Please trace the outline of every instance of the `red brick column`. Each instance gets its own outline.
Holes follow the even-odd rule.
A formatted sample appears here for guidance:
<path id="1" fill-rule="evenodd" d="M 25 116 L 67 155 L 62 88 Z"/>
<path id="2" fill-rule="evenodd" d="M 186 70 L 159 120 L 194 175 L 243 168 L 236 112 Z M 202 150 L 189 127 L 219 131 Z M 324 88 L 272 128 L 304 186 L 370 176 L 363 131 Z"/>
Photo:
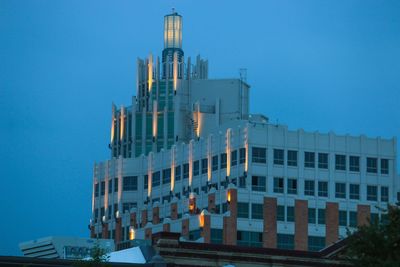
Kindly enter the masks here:
<path id="1" fill-rule="evenodd" d="M 263 247 L 270 248 L 276 248 L 277 246 L 277 199 L 275 198 L 268 197 L 264 197 L 264 201 L 263 214 L 264 220 L 263 243 Z"/>
<path id="2" fill-rule="evenodd" d="M 186 238 L 188 238 L 189 234 L 189 219 L 187 218 L 183 219 L 182 220 L 182 226 L 181 235 Z"/>
<path id="3" fill-rule="evenodd" d="M 361 205 L 357 205 L 357 226 L 369 225 L 370 215 L 370 206 L 368 205 L 363 205 L 359 204 Z"/>
<path id="4" fill-rule="evenodd" d="M 300 200 L 296 199 L 295 202 L 295 233 L 294 237 L 295 245 L 295 250 L 307 250 L 308 248 L 308 201 L 306 200 Z"/>
<path id="5" fill-rule="evenodd" d="M 237 189 L 233 188 L 229 188 L 231 189 L 228 189 L 228 196 L 230 196 L 230 202 L 228 205 L 228 209 L 230 212 L 230 216 L 228 217 L 224 216 L 223 221 L 224 226 L 223 229 L 223 243 L 229 245 L 236 245 L 237 241 Z"/>
<path id="6" fill-rule="evenodd" d="M 108 223 L 103 223 L 102 228 L 102 237 L 103 239 L 107 239 L 109 238 L 108 233 Z"/>
<path id="7" fill-rule="evenodd" d="M 95 228 L 92 224 L 90 227 L 90 237 L 92 238 L 96 238 Z"/>
<path id="8" fill-rule="evenodd" d="M 202 228 L 202 236 L 204 239 L 204 243 L 210 243 L 211 241 L 211 216 L 209 215 L 205 215 L 201 214 L 200 216 L 203 216 L 204 222 L 204 224 Z"/>
<path id="9" fill-rule="evenodd" d="M 177 202 L 173 202 L 172 204 L 171 202 L 171 214 L 170 216 L 172 220 L 174 220 L 178 219 L 178 204 Z"/>
<path id="10" fill-rule="evenodd" d="M 167 223 L 163 224 L 163 231 L 166 232 L 170 232 L 170 223 Z"/>
<path id="11" fill-rule="evenodd" d="M 145 209 L 141 211 L 141 226 L 142 228 L 147 224 L 148 220 L 148 214 L 147 209 Z"/>
<path id="12" fill-rule="evenodd" d="M 325 217 L 326 223 L 326 246 L 328 246 L 337 241 L 338 241 L 339 237 L 339 208 L 338 203 L 328 202 L 326 204 L 326 219 Z"/>
<path id="13" fill-rule="evenodd" d="M 189 198 L 189 213 L 192 214 L 196 214 L 196 208 L 197 210 L 196 201 L 196 197 L 195 195 L 191 195 Z"/>
<path id="14" fill-rule="evenodd" d="M 146 228 L 145 231 L 145 239 L 147 240 L 151 240 L 152 238 L 152 228 L 150 227 L 148 228 Z"/>
<path id="15" fill-rule="evenodd" d="M 136 230 L 137 226 L 137 219 L 136 212 L 134 212 L 130 214 L 130 226 L 133 226 Z"/>
<path id="16" fill-rule="evenodd" d="M 121 218 L 116 218 L 115 232 L 115 236 L 114 241 L 115 239 L 115 244 L 119 243 L 122 239 L 122 222 Z"/>
<path id="17" fill-rule="evenodd" d="M 215 193 L 212 193 L 208 195 L 208 212 L 213 213 L 215 213 L 216 204 L 215 203 Z"/>
<path id="18" fill-rule="evenodd" d="M 155 207 L 153 207 L 152 223 L 154 224 L 158 224 L 160 223 L 159 212 L 159 207 L 157 206 Z"/>

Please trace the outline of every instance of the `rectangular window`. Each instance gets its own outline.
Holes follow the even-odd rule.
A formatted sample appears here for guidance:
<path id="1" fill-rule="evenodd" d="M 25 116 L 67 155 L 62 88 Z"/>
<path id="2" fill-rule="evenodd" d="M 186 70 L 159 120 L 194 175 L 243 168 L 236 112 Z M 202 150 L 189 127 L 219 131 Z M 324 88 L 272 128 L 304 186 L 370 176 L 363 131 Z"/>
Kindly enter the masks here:
<path id="1" fill-rule="evenodd" d="M 290 194 L 297 194 L 297 179 L 288 179 L 287 188 L 287 193 Z"/>
<path id="2" fill-rule="evenodd" d="M 239 202 L 237 204 L 237 217 L 240 218 L 249 218 L 249 203 Z"/>
<path id="3" fill-rule="evenodd" d="M 107 211 L 107 218 L 110 220 L 112 216 L 112 207 L 113 206 L 109 205 Z"/>
<path id="4" fill-rule="evenodd" d="M 350 187 L 350 199 L 360 200 L 359 199 L 359 185 L 357 184 L 351 184 L 349 185 Z"/>
<path id="5" fill-rule="evenodd" d="M 370 173 L 377 173 L 377 158 L 375 158 L 367 157 L 367 172 Z"/>
<path id="6" fill-rule="evenodd" d="M 347 211 L 339 210 L 339 226 L 347 226 Z"/>
<path id="7" fill-rule="evenodd" d="M 308 236 L 308 250 L 311 251 L 318 251 L 322 250 L 325 246 L 325 237 L 313 236 Z"/>
<path id="8" fill-rule="evenodd" d="M 294 222 L 295 217 L 295 213 L 294 208 L 295 207 L 287 206 L 286 212 L 287 218 L 286 217 L 287 221 L 288 222 Z"/>
<path id="9" fill-rule="evenodd" d="M 274 164 L 277 165 L 284 165 L 284 150 L 282 149 L 275 149 L 273 150 L 274 160 Z"/>
<path id="10" fill-rule="evenodd" d="M 181 180 L 181 166 L 179 165 L 180 166 L 176 166 L 175 169 L 175 181 L 177 181 Z"/>
<path id="11" fill-rule="evenodd" d="M 356 156 L 350 156 L 349 158 L 350 164 L 350 168 L 349 166 L 350 171 L 355 172 L 359 172 L 360 168 L 360 157 Z"/>
<path id="12" fill-rule="evenodd" d="M 252 162 L 257 163 L 266 163 L 266 148 L 254 147 L 252 149 Z"/>
<path id="13" fill-rule="evenodd" d="M 335 186 L 335 197 L 338 198 L 346 198 L 346 184 L 344 183 L 336 183 Z"/>
<path id="14" fill-rule="evenodd" d="M 315 181 L 313 180 L 305 180 L 304 189 L 304 195 L 310 196 L 314 196 L 315 194 Z"/>
<path id="15" fill-rule="evenodd" d="M 223 240 L 223 230 L 221 229 L 215 229 L 211 228 L 210 238 L 211 236 L 210 242 L 213 244 L 222 244 Z"/>
<path id="16" fill-rule="evenodd" d="M 198 240 L 201 236 L 201 231 L 200 229 L 196 229 L 196 230 L 189 231 L 189 240 L 193 241 Z"/>
<path id="17" fill-rule="evenodd" d="M 118 192 L 118 178 L 114 178 L 114 192 Z"/>
<path id="18" fill-rule="evenodd" d="M 277 205 L 277 221 L 283 221 L 281 222 L 285 221 L 285 207 L 281 205 Z"/>
<path id="19" fill-rule="evenodd" d="M 318 153 L 318 168 L 323 169 L 328 169 L 328 153 Z"/>
<path id="20" fill-rule="evenodd" d="M 167 168 L 169 169 L 165 169 L 163 170 L 163 174 L 162 183 L 165 184 L 169 184 L 171 181 L 171 168 Z"/>
<path id="21" fill-rule="evenodd" d="M 318 213 L 318 224 L 322 224 L 321 225 L 325 224 L 325 209 L 317 209 Z"/>
<path id="22" fill-rule="evenodd" d="M 212 157 L 212 171 L 214 171 L 218 170 L 218 155 L 216 155 Z"/>
<path id="23" fill-rule="evenodd" d="M 335 169 L 338 170 L 346 170 L 346 156 L 344 155 L 335 155 Z"/>
<path id="24" fill-rule="evenodd" d="M 287 165 L 290 166 L 297 166 L 298 156 L 298 155 L 297 151 L 289 150 L 288 149 L 287 156 Z"/>
<path id="25" fill-rule="evenodd" d="M 99 183 L 95 183 L 94 185 L 95 197 L 98 197 L 99 193 Z"/>
<path id="26" fill-rule="evenodd" d="M 144 186 L 144 189 L 148 189 L 148 175 L 144 175 L 144 184 L 143 182 Z"/>
<path id="27" fill-rule="evenodd" d="M 353 211 L 350 211 L 349 214 L 349 226 L 352 227 L 357 227 L 357 212 Z"/>
<path id="28" fill-rule="evenodd" d="M 222 153 L 220 156 L 220 167 L 221 169 L 225 169 L 227 166 L 227 155 L 226 153 Z"/>
<path id="29" fill-rule="evenodd" d="M 156 171 L 158 172 L 154 172 L 152 175 L 152 186 L 153 188 L 157 186 L 160 186 L 160 171 Z"/>
<path id="30" fill-rule="evenodd" d="M 293 250 L 294 248 L 294 235 L 290 234 L 277 234 L 277 247 L 278 249 L 282 249 Z"/>
<path id="31" fill-rule="evenodd" d="M 318 196 L 321 197 L 328 197 L 328 182 L 324 181 L 319 181 L 318 184 Z"/>
<path id="32" fill-rule="evenodd" d="M 125 176 L 127 177 L 123 177 L 123 191 L 136 191 L 137 189 L 137 176 Z"/>
<path id="33" fill-rule="evenodd" d="M 246 188 L 246 177 L 244 176 L 240 176 L 239 179 L 239 187 L 242 188 Z"/>
<path id="34" fill-rule="evenodd" d="M 101 196 L 105 195 L 105 181 L 102 181 L 101 183 L 100 192 Z"/>
<path id="35" fill-rule="evenodd" d="M 367 185 L 367 200 L 370 201 L 377 201 L 377 186 L 373 186 Z"/>
<path id="36" fill-rule="evenodd" d="M 201 162 L 201 172 L 202 174 L 206 174 L 208 171 L 208 160 L 207 158 L 203 158 Z"/>
<path id="37" fill-rule="evenodd" d="M 246 148 L 240 148 L 239 151 L 239 163 L 241 164 L 245 163 L 246 159 Z"/>
<path id="38" fill-rule="evenodd" d="M 254 219 L 263 219 L 263 204 L 252 203 L 252 213 L 251 218 Z"/>
<path id="39" fill-rule="evenodd" d="M 113 191 L 112 190 L 112 186 L 113 182 L 111 178 L 109 181 L 108 179 L 108 192 L 110 195 Z"/>
<path id="40" fill-rule="evenodd" d="M 237 231 L 237 245 L 242 246 L 258 247 L 262 247 L 263 243 L 263 238 L 262 240 L 263 233 L 261 232 L 240 231 L 239 231 Z"/>
<path id="41" fill-rule="evenodd" d="M 237 164 L 237 150 L 233 150 L 235 151 L 231 151 L 231 166 L 236 166 Z"/>
<path id="42" fill-rule="evenodd" d="M 187 179 L 189 176 L 189 163 L 185 163 L 184 165 L 183 163 L 183 179 Z"/>
<path id="43" fill-rule="evenodd" d="M 382 186 L 381 189 L 381 201 L 384 202 L 388 202 L 389 196 L 389 194 L 388 187 L 386 187 Z"/>
<path id="44" fill-rule="evenodd" d="M 315 153 L 313 152 L 304 152 L 304 167 L 310 168 L 314 168 L 315 166 Z"/>
<path id="45" fill-rule="evenodd" d="M 280 177 L 274 177 L 274 193 L 284 193 L 284 178 Z"/>
<path id="46" fill-rule="evenodd" d="M 389 160 L 387 159 L 381 159 L 381 174 L 388 174 L 389 172 Z"/>
<path id="47" fill-rule="evenodd" d="M 314 208 L 308 208 L 308 223 L 313 224 L 317 223 L 316 222 L 316 209 Z"/>
<path id="48" fill-rule="evenodd" d="M 254 191 L 258 191 L 265 192 L 266 190 L 266 177 L 264 176 L 252 176 L 252 190 Z"/>
<path id="49" fill-rule="evenodd" d="M 123 213 L 127 212 L 131 212 L 129 211 L 133 208 L 136 208 L 137 206 L 137 204 L 133 202 L 125 202 L 124 204 L 123 202 L 122 210 L 123 208 Z"/>
<path id="50" fill-rule="evenodd" d="M 199 160 L 197 160 L 193 162 L 193 176 L 195 176 L 199 175 Z"/>

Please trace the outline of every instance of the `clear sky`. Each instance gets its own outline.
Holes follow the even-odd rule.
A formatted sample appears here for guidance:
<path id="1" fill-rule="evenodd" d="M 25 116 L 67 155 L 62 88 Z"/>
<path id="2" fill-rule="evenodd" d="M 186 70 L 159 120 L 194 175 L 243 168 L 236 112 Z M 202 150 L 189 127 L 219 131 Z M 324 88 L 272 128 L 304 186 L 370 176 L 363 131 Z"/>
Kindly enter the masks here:
<path id="1" fill-rule="evenodd" d="M 247 80 L 251 86 L 251 112 L 267 114 L 272 122 L 287 124 L 290 129 L 302 128 L 309 131 L 327 132 L 332 130 L 339 134 L 378 136 L 389 138 L 400 135 L 400 0 L 352 1 L 297 0 L 255 1 L 171 1 L 167 0 L 153 1 L 37 1 L 0 0 L 0 208 L 0 255 L 19 254 L 18 242 L 50 235 L 68 235 L 88 237 L 89 233 L 87 226 L 91 215 L 92 170 L 94 161 L 101 161 L 109 158 L 108 144 L 110 131 L 111 103 L 129 105 L 135 90 L 135 65 L 137 56 L 144 57 L 151 53 L 160 55 L 163 44 L 163 16 L 174 8 L 183 15 L 183 44 L 185 55 L 194 57 L 199 53 L 209 60 L 210 76 L 214 78 L 239 77 L 239 68 L 248 68 Z"/>

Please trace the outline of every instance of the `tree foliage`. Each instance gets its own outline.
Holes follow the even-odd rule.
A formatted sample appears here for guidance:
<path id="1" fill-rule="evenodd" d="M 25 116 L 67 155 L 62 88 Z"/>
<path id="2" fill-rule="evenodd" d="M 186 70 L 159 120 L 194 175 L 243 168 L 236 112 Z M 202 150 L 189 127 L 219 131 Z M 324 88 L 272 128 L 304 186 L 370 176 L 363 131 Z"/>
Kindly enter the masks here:
<path id="1" fill-rule="evenodd" d="M 107 255 L 107 251 L 105 249 L 101 248 L 99 244 L 97 243 L 96 243 L 91 250 L 90 257 L 90 259 L 86 260 L 81 260 L 77 262 L 76 266 L 81 267 L 101 266 L 103 267 L 110 266 L 106 263 L 108 262 L 110 257 Z"/>
<path id="2" fill-rule="evenodd" d="M 369 225 L 358 227 L 357 231 L 349 235 L 346 251 L 347 258 L 356 266 L 370 267 L 371 266 L 381 266 L 385 267 L 400 266 L 400 208 L 398 203 L 397 206 L 388 206 L 387 215 L 379 221 L 371 221 Z"/>

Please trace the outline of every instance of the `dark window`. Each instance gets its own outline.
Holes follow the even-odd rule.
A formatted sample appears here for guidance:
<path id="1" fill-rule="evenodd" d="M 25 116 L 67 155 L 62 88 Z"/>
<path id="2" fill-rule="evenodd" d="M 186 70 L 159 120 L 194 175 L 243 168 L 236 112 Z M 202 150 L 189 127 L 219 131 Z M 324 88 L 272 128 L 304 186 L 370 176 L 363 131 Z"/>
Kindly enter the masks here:
<path id="1" fill-rule="evenodd" d="M 152 175 L 152 186 L 153 188 L 157 186 L 160 186 L 160 171 L 156 171 L 158 172 L 154 172 Z"/>
<path id="2" fill-rule="evenodd" d="M 377 186 L 372 186 L 368 185 L 367 188 L 367 200 L 370 201 L 377 201 Z"/>
<path id="3" fill-rule="evenodd" d="M 210 235 L 211 239 L 210 240 L 212 244 L 222 244 L 223 238 L 222 239 L 223 235 L 223 230 L 221 229 L 215 229 L 211 228 Z"/>
<path id="4" fill-rule="evenodd" d="M 285 206 L 279 205 L 277 207 L 277 221 L 285 221 Z"/>
<path id="5" fill-rule="evenodd" d="M 265 192 L 266 190 L 266 177 L 264 176 L 252 176 L 252 190 L 255 191 L 260 191 Z"/>
<path id="6" fill-rule="evenodd" d="M 388 174 L 389 172 L 389 160 L 387 159 L 381 159 L 381 174 Z"/>
<path id="7" fill-rule="evenodd" d="M 260 204 L 252 203 L 252 213 L 251 218 L 254 219 L 263 219 L 263 204 Z"/>
<path id="8" fill-rule="evenodd" d="M 249 203 L 238 202 L 237 205 L 237 217 L 240 218 L 249 218 Z"/>
<path id="9" fill-rule="evenodd" d="M 220 168 L 223 169 L 227 167 L 227 155 L 226 153 L 222 153 L 220 157 Z"/>
<path id="10" fill-rule="evenodd" d="M 137 176 L 125 176 L 127 177 L 123 177 L 123 191 L 133 191 L 137 190 Z"/>
<path id="11" fill-rule="evenodd" d="M 148 175 L 144 175 L 144 189 L 148 189 Z"/>
<path id="12" fill-rule="evenodd" d="M 208 171 L 208 160 L 209 159 L 205 158 L 200 162 L 202 162 L 201 171 L 202 174 L 206 174 Z"/>
<path id="13" fill-rule="evenodd" d="M 351 184 L 349 185 L 350 187 L 350 196 L 349 194 L 350 199 L 354 199 L 359 200 L 359 185 L 357 184 Z"/>
<path id="14" fill-rule="evenodd" d="M 118 178 L 114 178 L 114 192 L 118 192 Z"/>
<path id="15" fill-rule="evenodd" d="M 164 169 L 163 171 L 163 175 L 162 182 L 163 184 L 167 184 L 171 182 L 171 170 L 169 167 L 168 169 Z"/>
<path id="16" fill-rule="evenodd" d="M 239 187 L 242 188 L 246 188 L 246 177 L 244 176 L 240 176 L 239 179 Z"/>
<path id="17" fill-rule="evenodd" d="M 298 156 L 298 155 L 297 151 L 289 150 L 287 153 L 287 165 L 290 166 L 297 166 Z"/>
<path id="18" fill-rule="evenodd" d="M 195 176 L 199 175 L 199 160 L 197 160 L 193 162 L 193 176 Z"/>
<path id="19" fill-rule="evenodd" d="M 112 207 L 110 204 L 107 209 L 107 218 L 110 220 L 112 216 Z"/>
<path id="20" fill-rule="evenodd" d="M 245 163 L 246 159 L 246 148 L 240 148 L 239 151 L 239 162 L 240 164 Z"/>
<path id="21" fill-rule="evenodd" d="M 130 212 L 130 209 L 138 207 L 137 206 L 137 204 L 133 202 L 125 202 L 127 203 L 123 203 L 122 207 L 123 211 L 123 213 L 128 212 Z"/>
<path id="22" fill-rule="evenodd" d="M 318 196 L 323 197 L 328 197 L 328 182 L 324 181 L 319 181 L 318 184 Z"/>
<path id="23" fill-rule="evenodd" d="M 294 222 L 295 216 L 294 211 L 295 213 L 294 208 L 295 207 L 287 206 L 286 213 L 287 218 L 286 218 L 288 222 Z"/>
<path id="24" fill-rule="evenodd" d="M 335 155 L 335 169 L 338 170 L 346 170 L 346 156 L 344 155 Z"/>
<path id="25" fill-rule="evenodd" d="M 98 197 L 99 193 L 99 183 L 95 183 L 94 186 L 95 197 Z"/>
<path id="26" fill-rule="evenodd" d="M 367 172 L 372 173 L 377 173 L 377 158 L 372 158 L 368 157 L 367 160 Z"/>
<path id="27" fill-rule="evenodd" d="M 323 169 L 328 169 L 328 154 L 326 153 L 318 153 L 318 168 Z"/>
<path id="28" fill-rule="evenodd" d="M 181 179 L 181 166 L 179 165 L 180 166 L 176 166 L 175 169 L 175 180 L 178 181 Z"/>
<path id="29" fill-rule="evenodd" d="M 308 168 L 314 168 L 315 166 L 315 153 L 313 152 L 305 152 L 304 155 L 304 166 Z"/>
<path id="30" fill-rule="evenodd" d="M 318 224 L 325 224 L 325 209 L 317 209 L 318 213 Z"/>
<path id="31" fill-rule="evenodd" d="M 388 187 L 386 187 L 382 186 L 381 189 L 381 201 L 384 202 L 388 202 L 389 196 L 389 194 Z"/>
<path id="32" fill-rule="evenodd" d="M 201 231 L 202 230 L 199 229 L 195 230 L 189 231 L 189 240 L 193 241 L 198 240 L 201 236 Z"/>
<path id="33" fill-rule="evenodd" d="M 352 227 L 357 227 L 357 212 L 353 211 L 350 211 L 349 214 L 349 226 Z"/>
<path id="34" fill-rule="evenodd" d="M 346 184 L 344 183 L 336 183 L 335 186 L 335 197 L 338 198 L 346 198 Z"/>
<path id="35" fill-rule="evenodd" d="M 294 235 L 288 234 L 277 234 L 277 247 L 278 249 L 282 249 L 293 250 L 294 248 Z"/>
<path id="36" fill-rule="evenodd" d="M 339 226 L 347 226 L 347 211 L 339 210 Z"/>
<path id="37" fill-rule="evenodd" d="M 308 250 L 311 251 L 318 251 L 324 248 L 325 246 L 325 237 L 312 236 L 308 236 Z"/>
<path id="38" fill-rule="evenodd" d="M 183 179 L 187 179 L 189 176 L 189 165 L 190 164 L 186 163 L 184 164 L 183 165 Z"/>
<path id="39" fill-rule="evenodd" d="M 252 162 L 257 163 L 266 163 L 266 148 L 254 147 L 252 149 Z"/>
<path id="40" fill-rule="evenodd" d="M 231 151 L 231 166 L 236 166 L 237 164 L 237 150 L 233 150 L 235 151 Z"/>
<path id="41" fill-rule="evenodd" d="M 212 171 L 214 171 L 218 170 L 218 155 L 216 155 L 212 157 Z"/>
<path id="42" fill-rule="evenodd" d="M 275 149 L 273 150 L 274 156 L 274 164 L 279 165 L 284 165 L 284 150 L 280 149 Z"/>
<path id="43" fill-rule="evenodd" d="M 284 193 L 284 178 L 280 177 L 274 177 L 274 193 Z"/>
<path id="44" fill-rule="evenodd" d="M 316 209 L 314 208 L 308 208 L 308 223 L 313 224 L 317 223 L 316 222 Z"/>
<path id="45" fill-rule="evenodd" d="M 297 194 L 297 179 L 288 179 L 287 189 L 287 193 L 290 194 Z"/>
<path id="46" fill-rule="evenodd" d="M 261 232 L 240 231 L 239 231 L 237 231 L 237 245 L 242 246 L 258 247 L 262 247 L 263 243 L 263 238 L 262 240 L 263 233 Z"/>
<path id="47" fill-rule="evenodd" d="M 112 189 L 113 180 L 111 179 L 109 180 L 108 181 L 108 193 L 111 194 L 113 192 Z"/>
<path id="48" fill-rule="evenodd" d="M 359 172 L 360 168 L 360 158 L 357 156 L 350 156 L 349 158 L 350 164 L 350 168 L 349 166 L 350 171 L 357 172 Z"/>
<path id="49" fill-rule="evenodd" d="M 105 181 L 103 181 L 101 182 L 101 186 L 100 190 L 101 196 L 105 195 Z"/>
<path id="50" fill-rule="evenodd" d="M 315 181 L 313 180 L 305 180 L 304 189 L 304 195 L 313 196 L 315 195 Z"/>

